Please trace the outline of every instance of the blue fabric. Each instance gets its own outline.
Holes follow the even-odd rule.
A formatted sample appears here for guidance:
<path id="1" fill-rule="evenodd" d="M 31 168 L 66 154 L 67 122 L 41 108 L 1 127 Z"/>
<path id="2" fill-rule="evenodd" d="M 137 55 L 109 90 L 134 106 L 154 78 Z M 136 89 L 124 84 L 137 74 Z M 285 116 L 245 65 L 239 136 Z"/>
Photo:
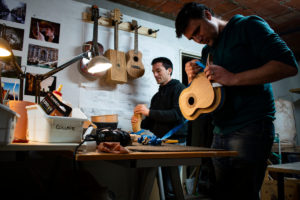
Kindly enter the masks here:
<path id="1" fill-rule="evenodd" d="M 170 137 L 176 132 L 184 126 L 186 122 L 187 124 L 188 120 L 185 120 L 185 121 L 172 129 L 168 132 L 161 138 L 162 140 L 166 139 Z"/>
<path id="2" fill-rule="evenodd" d="M 212 148 L 228 150 L 238 151 L 238 156 L 213 158 L 213 161 L 218 184 L 216 194 L 222 195 L 215 199 L 246 200 L 259 200 L 259 191 L 262 184 L 268 159 L 274 139 L 274 126 L 272 120 L 267 119 L 259 121 L 250 124 L 245 127 L 228 134 L 215 134 L 213 141 Z"/>

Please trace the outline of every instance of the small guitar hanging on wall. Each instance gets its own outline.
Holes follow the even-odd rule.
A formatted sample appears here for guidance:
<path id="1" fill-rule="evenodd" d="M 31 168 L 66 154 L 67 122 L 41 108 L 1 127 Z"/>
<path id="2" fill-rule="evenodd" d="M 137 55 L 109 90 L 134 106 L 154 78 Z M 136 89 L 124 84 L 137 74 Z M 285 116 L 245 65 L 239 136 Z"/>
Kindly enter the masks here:
<path id="1" fill-rule="evenodd" d="M 138 52 L 138 28 L 137 22 L 136 20 L 132 20 L 132 26 L 134 29 L 134 50 L 131 50 L 127 52 L 126 57 L 127 62 L 126 67 L 127 72 L 130 78 L 131 77 L 133 79 L 140 78 L 138 77 L 144 76 L 143 75 L 145 71 L 144 66 L 142 62 L 142 54 L 139 50 Z"/>
<path id="2" fill-rule="evenodd" d="M 114 9 L 112 13 L 112 18 L 111 16 L 112 24 L 114 24 L 114 49 L 108 49 L 105 53 L 104 55 L 110 60 L 112 64 L 112 68 L 110 68 L 107 72 L 107 81 L 115 83 L 125 83 L 127 82 L 126 61 L 125 53 L 120 51 L 118 51 L 118 26 L 121 21 L 121 13 L 119 9 Z"/>
<path id="3" fill-rule="evenodd" d="M 93 40 L 85 43 L 82 48 L 83 52 L 90 50 L 95 54 L 94 56 L 103 55 L 104 48 L 103 48 L 102 44 L 98 43 L 98 19 L 100 18 L 99 14 L 99 10 L 98 6 L 94 5 L 91 7 L 92 15 L 91 17 L 93 21 Z M 80 70 L 81 74 L 89 78 L 96 78 L 100 75 L 97 73 L 93 74 L 88 72 L 87 70 L 88 68 L 88 62 L 87 60 L 83 58 L 80 63 L 79 68 L 79 72 Z"/>

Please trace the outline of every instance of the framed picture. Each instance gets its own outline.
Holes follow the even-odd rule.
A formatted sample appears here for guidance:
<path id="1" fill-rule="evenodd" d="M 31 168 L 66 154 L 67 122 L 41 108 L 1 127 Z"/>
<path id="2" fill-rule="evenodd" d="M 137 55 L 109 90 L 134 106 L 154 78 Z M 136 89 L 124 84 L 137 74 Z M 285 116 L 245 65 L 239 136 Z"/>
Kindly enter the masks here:
<path id="1" fill-rule="evenodd" d="M 3 57 L 4 58 L 0 58 L 0 69 L 2 69 L 1 76 L 3 77 L 14 78 L 18 78 L 18 74 L 13 64 L 11 59 L 7 59 Z M 18 65 L 21 67 L 21 57 L 19 56 L 15 56 L 15 59 Z"/>
<path id="2" fill-rule="evenodd" d="M 40 89 L 40 96 L 46 96 L 47 93 L 50 92 L 54 91 L 56 88 L 56 78 L 55 76 L 51 76 L 41 82 Z M 35 74 L 30 73 L 26 73 L 25 82 L 25 95 L 30 95 L 35 96 L 36 92 L 36 81 Z"/>
<path id="3" fill-rule="evenodd" d="M 1 81 L 3 86 L 4 91 L 4 95 L 3 96 L 5 100 L 18 100 L 19 98 L 20 80 L 18 79 L 13 79 L 9 78 L 1 77 Z"/>
<path id="4" fill-rule="evenodd" d="M 25 23 L 26 13 L 26 3 L 20 1 L 14 0 L 1 0 L 0 3 L 0 10 L 1 16 L 0 14 L 0 19 L 10 21 L 24 24 Z"/>
<path id="5" fill-rule="evenodd" d="M 27 65 L 31 65 L 44 68 L 48 68 L 53 69 L 57 68 L 58 54 L 58 49 L 41 46 L 37 45 L 29 44 L 27 61 Z"/>
<path id="6" fill-rule="evenodd" d="M 24 34 L 24 30 L 22 29 L 12 27 L 8 26 L 5 26 L 5 34 L 4 36 L 5 38 L 8 42 L 12 49 L 22 51 L 23 47 Z"/>
<path id="7" fill-rule="evenodd" d="M 35 18 L 31 18 L 30 33 L 29 37 L 33 39 L 49 42 L 55 43 L 59 43 L 60 25 L 60 24 L 48 21 Z"/>

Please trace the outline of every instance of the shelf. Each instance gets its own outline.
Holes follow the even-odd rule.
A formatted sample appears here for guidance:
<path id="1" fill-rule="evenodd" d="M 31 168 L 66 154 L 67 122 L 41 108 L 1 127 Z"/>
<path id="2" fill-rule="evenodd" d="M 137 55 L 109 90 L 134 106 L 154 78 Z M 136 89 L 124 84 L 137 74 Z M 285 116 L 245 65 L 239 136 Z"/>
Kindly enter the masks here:
<path id="1" fill-rule="evenodd" d="M 138 34 L 139 34 L 151 37 L 156 38 L 157 34 L 156 33 L 154 29 L 149 28 L 141 26 L 138 30 Z M 109 18 L 103 17 L 101 16 L 98 20 L 98 24 L 104 26 L 109 27 L 113 27 L 112 22 L 113 21 Z M 132 30 L 130 22 L 123 22 L 119 24 L 119 30 L 121 30 L 134 33 L 134 30 Z M 84 22 L 93 23 L 93 22 L 91 19 L 91 13 L 83 12 L 82 14 L 82 18 Z M 148 31 L 150 30 L 154 31 L 152 34 L 149 34 Z"/>

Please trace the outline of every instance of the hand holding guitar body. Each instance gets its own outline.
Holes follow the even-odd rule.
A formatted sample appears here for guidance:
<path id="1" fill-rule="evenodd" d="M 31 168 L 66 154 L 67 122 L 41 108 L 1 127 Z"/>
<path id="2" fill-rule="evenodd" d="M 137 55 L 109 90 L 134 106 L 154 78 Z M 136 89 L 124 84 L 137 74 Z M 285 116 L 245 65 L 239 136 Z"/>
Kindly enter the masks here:
<path id="1" fill-rule="evenodd" d="M 234 85 L 235 81 L 235 74 L 231 72 L 230 72 L 224 68 L 220 66 L 212 64 L 208 64 L 204 70 L 204 72 L 208 80 L 216 82 L 222 84 L 220 85 L 225 85 L 229 86 Z"/>
<path id="2" fill-rule="evenodd" d="M 193 120 L 197 118 L 200 114 L 213 112 L 215 110 L 223 103 L 224 95 L 221 88 L 212 86 L 212 80 L 220 83 L 219 80 L 226 80 L 217 78 L 219 77 L 223 78 L 222 73 L 230 73 L 220 66 L 214 65 L 211 63 L 207 63 L 205 67 L 200 61 L 195 59 L 186 63 L 185 68 L 188 77 L 189 87 L 183 90 L 179 98 L 179 106 L 182 113 L 185 118 L 189 120 Z M 214 72 L 217 71 L 218 73 Z"/>
<path id="3" fill-rule="evenodd" d="M 205 66 L 204 72 L 209 81 L 214 82 L 220 83 L 222 85 L 228 85 L 226 86 L 234 85 L 235 81 L 235 74 L 230 72 L 221 66 L 217 65 L 215 65 L 211 62 L 209 63 L 207 63 L 206 68 Z M 194 59 L 186 63 L 185 68 L 188 78 L 188 82 L 191 83 L 191 82 L 196 76 L 200 71 L 201 69 L 198 64 L 195 63 L 199 60 Z"/>
<path id="4" fill-rule="evenodd" d="M 201 69 L 196 63 L 196 61 L 200 61 L 196 59 L 194 59 L 190 61 L 185 64 L 185 69 L 188 79 L 188 81 L 189 85 L 192 81 L 200 71 Z"/>

